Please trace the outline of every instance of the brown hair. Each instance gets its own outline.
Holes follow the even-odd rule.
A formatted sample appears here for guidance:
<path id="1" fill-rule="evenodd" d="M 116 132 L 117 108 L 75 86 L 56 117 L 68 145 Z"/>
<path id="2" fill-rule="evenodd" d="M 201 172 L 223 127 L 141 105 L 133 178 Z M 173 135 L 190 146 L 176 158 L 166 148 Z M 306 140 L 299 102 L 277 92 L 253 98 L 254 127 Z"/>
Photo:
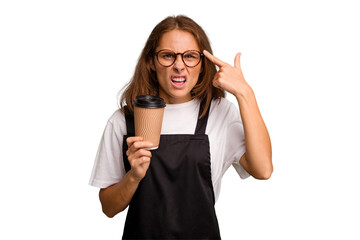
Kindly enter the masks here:
<path id="1" fill-rule="evenodd" d="M 131 113 L 133 113 L 133 108 L 132 103 L 137 95 L 150 95 L 159 96 L 159 85 L 157 79 L 156 72 L 151 69 L 151 64 L 154 59 L 155 50 L 158 46 L 160 39 L 164 33 L 177 29 L 191 33 L 194 37 L 199 47 L 201 52 L 206 49 L 208 52 L 212 53 L 209 39 L 203 29 L 195 22 L 190 18 L 183 15 L 176 16 L 169 16 L 156 25 L 150 35 L 140 56 L 133 76 L 130 81 L 125 87 L 120 99 L 121 110 L 126 104 Z M 216 73 L 216 68 L 213 63 L 204 57 L 202 61 L 202 71 L 199 76 L 198 82 L 191 91 L 192 98 L 199 98 L 200 101 L 205 100 L 205 107 L 201 115 L 201 118 L 206 112 L 212 99 L 217 99 L 225 96 L 225 91 L 214 87 L 213 86 L 211 81 Z"/>

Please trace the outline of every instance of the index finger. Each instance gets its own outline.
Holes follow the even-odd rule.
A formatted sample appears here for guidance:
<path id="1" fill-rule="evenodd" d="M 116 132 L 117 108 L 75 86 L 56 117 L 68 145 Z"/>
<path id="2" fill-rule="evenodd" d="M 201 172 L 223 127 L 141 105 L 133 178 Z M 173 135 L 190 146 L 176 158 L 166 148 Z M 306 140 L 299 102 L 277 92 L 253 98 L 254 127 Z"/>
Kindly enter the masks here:
<path id="1" fill-rule="evenodd" d="M 129 148 L 134 142 L 138 141 L 142 141 L 143 139 L 142 137 L 138 137 L 134 136 L 136 137 L 128 137 L 127 136 L 126 141 Z"/>
<path id="2" fill-rule="evenodd" d="M 136 141 L 128 148 L 139 149 L 148 149 L 152 147 L 153 147 L 153 143 L 152 143 L 148 141 Z"/>
<path id="3" fill-rule="evenodd" d="M 214 56 L 210 53 L 208 51 L 204 50 L 203 52 L 206 57 L 207 58 L 212 62 L 215 64 L 219 67 L 223 67 L 228 64 L 222 61 L 218 58 Z"/>

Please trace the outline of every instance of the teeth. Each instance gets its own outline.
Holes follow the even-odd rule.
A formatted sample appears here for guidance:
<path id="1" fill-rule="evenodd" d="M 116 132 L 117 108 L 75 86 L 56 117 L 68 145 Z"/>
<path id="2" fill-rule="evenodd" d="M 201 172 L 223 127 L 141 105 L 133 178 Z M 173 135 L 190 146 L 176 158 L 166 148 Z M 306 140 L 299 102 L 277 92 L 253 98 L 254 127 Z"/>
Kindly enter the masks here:
<path id="1" fill-rule="evenodd" d="M 185 78 L 172 78 L 172 81 L 178 82 L 182 82 L 185 81 Z"/>

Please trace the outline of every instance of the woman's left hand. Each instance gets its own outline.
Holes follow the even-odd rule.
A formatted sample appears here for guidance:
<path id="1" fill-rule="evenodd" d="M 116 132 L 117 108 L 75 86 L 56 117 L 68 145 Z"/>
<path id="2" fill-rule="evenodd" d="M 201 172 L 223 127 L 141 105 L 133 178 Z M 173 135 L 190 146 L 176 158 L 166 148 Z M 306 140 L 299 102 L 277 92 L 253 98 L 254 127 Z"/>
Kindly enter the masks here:
<path id="1" fill-rule="evenodd" d="M 241 69 L 240 62 L 240 58 L 241 54 L 239 51 L 235 57 L 234 66 L 222 61 L 207 51 L 205 49 L 203 52 L 208 59 L 219 67 L 219 71 L 215 75 L 213 81 L 213 86 L 224 90 L 232 94 L 236 97 L 243 96 L 251 88 L 245 80 Z"/>

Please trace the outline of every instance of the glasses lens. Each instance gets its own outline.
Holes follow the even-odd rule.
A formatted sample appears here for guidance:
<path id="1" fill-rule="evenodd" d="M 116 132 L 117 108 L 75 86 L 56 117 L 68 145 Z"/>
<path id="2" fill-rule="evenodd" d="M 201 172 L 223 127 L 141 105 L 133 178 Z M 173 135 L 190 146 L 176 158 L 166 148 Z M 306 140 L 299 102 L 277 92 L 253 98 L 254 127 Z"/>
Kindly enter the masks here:
<path id="1" fill-rule="evenodd" d="M 200 57 L 201 59 L 200 53 L 196 51 L 186 51 L 183 56 L 184 63 L 188 66 L 191 67 L 196 66 L 200 61 Z"/>
<path id="2" fill-rule="evenodd" d="M 158 54 L 158 60 L 160 64 L 164 66 L 168 66 L 172 65 L 176 57 L 174 56 L 176 56 L 174 52 L 170 51 L 166 51 L 168 50 L 164 51 L 160 51 Z"/>

